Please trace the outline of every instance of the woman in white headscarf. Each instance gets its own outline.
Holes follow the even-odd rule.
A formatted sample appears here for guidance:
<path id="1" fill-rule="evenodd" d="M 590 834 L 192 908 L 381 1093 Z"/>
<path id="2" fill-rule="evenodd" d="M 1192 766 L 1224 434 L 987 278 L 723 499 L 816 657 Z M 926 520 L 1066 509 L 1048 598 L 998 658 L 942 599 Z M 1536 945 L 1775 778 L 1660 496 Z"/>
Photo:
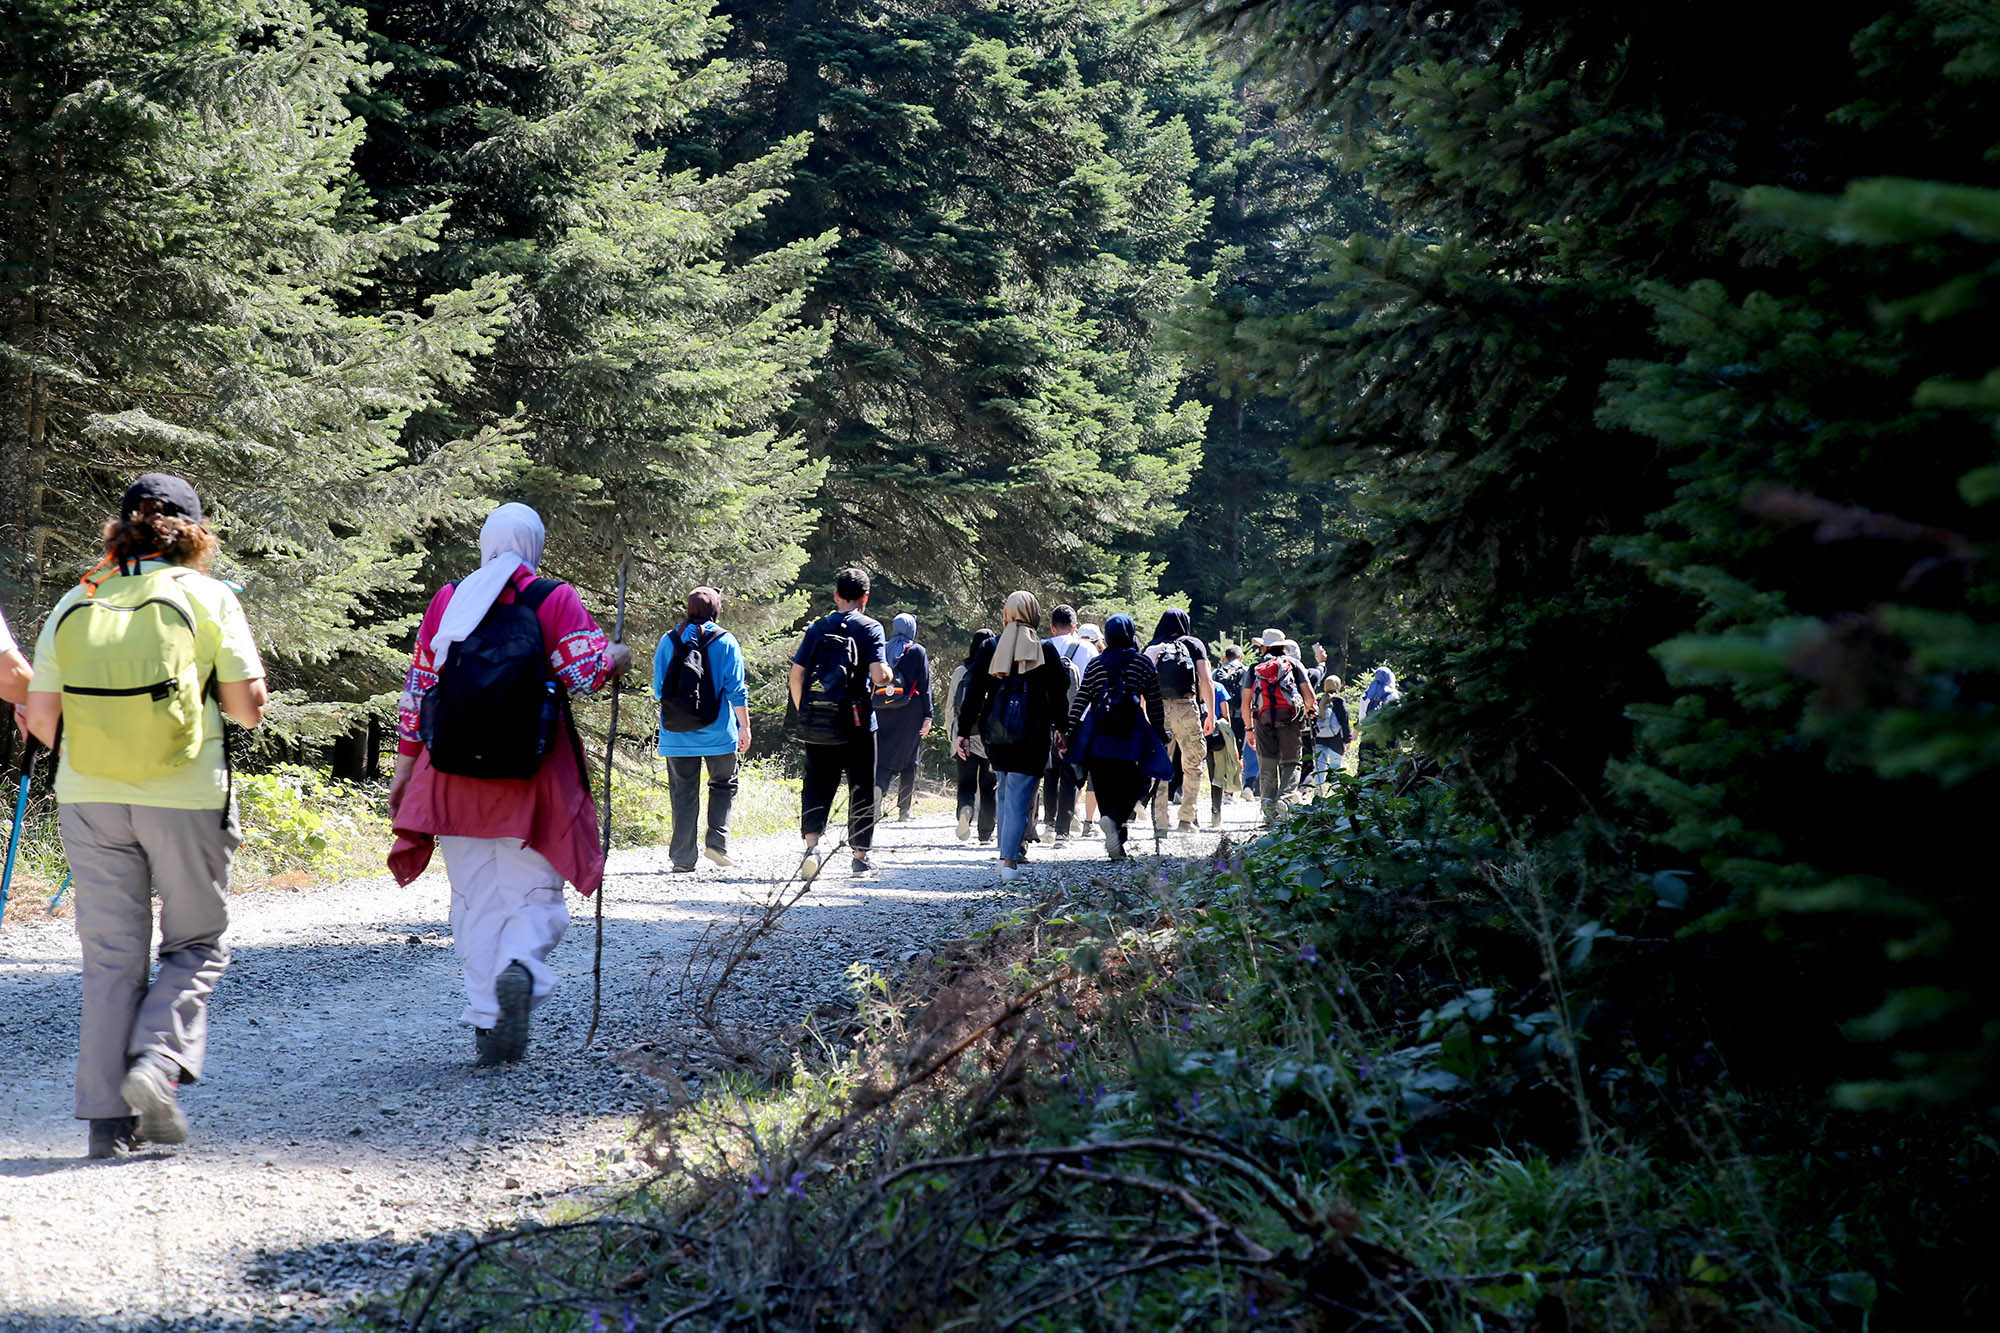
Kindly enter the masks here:
<path id="1" fill-rule="evenodd" d="M 587 895 L 599 889 L 604 871 L 595 809 L 565 697 L 598 691 L 631 665 L 627 648 L 609 643 L 570 585 L 536 577 L 545 535 L 540 517 L 526 505 L 507 503 L 490 516 L 480 534 L 481 568 L 436 593 L 417 632 L 414 657 L 398 709 L 399 752 L 389 800 L 397 838 L 389 866 L 403 885 L 425 869 L 434 846 L 442 850 L 452 889 L 450 922 L 464 969 L 467 1003 L 460 1018 L 474 1027 L 479 1064 L 519 1060 L 527 1044 L 530 1014 L 552 991 L 558 978 L 546 960 L 566 929 L 565 880 Z M 503 651 L 523 642 L 538 658 L 539 678 L 521 666 L 533 699 L 517 710 L 470 691 L 474 668 L 491 673 L 494 662 L 526 662 L 526 656 Z M 469 712 L 459 725 L 460 699 Z M 448 677 L 456 657 L 463 670 Z"/>

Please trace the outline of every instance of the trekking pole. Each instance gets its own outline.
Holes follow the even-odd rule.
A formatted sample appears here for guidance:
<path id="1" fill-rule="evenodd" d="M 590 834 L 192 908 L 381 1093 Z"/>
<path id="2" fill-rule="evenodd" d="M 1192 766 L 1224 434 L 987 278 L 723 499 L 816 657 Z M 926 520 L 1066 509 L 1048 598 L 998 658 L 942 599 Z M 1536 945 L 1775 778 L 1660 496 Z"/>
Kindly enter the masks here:
<path id="1" fill-rule="evenodd" d="M 30 737 L 26 745 L 21 773 L 18 781 L 14 817 L 5 863 L 4 871 L 0 873 L 0 922 L 4 922 L 4 916 L 24 825 L 27 801 L 37 758 L 38 741 Z"/>
<path id="2" fill-rule="evenodd" d="M 604 767 L 601 838 L 601 852 L 607 863 L 611 839 L 611 803 L 612 773 L 618 729 L 621 676 L 613 677 L 610 716 Z M 595 937 L 593 967 L 593 999 L 591 1020 L 582 1048 L 587 1050 L 594 1040 L 600 1020 L 601 1008 L 604 885 L 601 881 L 595 897 Z M 622 644 L 626 601 L 628 562 L 622 548 L 619 553 L 613 644 Z"/>

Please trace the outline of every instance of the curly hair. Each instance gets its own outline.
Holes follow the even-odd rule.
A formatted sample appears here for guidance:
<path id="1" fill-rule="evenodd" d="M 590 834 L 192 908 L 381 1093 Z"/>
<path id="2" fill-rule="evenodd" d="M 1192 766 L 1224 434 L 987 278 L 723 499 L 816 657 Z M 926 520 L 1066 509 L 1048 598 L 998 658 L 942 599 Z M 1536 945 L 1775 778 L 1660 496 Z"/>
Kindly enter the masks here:
<path id="1" fill-rule="evenodd" d="M 219 538 L 205 523 L 180 516 L 162 514 L 156 501 L 144 501 L 138 510 L 106 523 L 103 533 L 103 543 L 107 555 L 115 560 L 124 561 L 156 556 L 175 564 L 207 570 L 219 548 Z"/>

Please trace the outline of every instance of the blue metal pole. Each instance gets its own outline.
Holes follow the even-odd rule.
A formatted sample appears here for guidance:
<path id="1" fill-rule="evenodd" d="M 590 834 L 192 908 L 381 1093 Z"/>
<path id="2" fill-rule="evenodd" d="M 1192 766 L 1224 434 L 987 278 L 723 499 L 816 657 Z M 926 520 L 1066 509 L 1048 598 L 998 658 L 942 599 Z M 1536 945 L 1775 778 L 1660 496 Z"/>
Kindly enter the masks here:
<path id="1" fill-rule="evenodd" d="M 50 900 L 47 910 L 52 914 L 59 905 L 63 898 L 69 891 L 73 875 L 67 872 L 65 878 L 56 895 Z"/>
<path id="2" fill-rule="evenodd" d="M 4 921 L 4 915 L 24 823 L 27 800 L 37 757 L 35 743 L 31 740 L 28 745 L 22 772 L 18 781 L 14 820 L 9 842 L 4 871 L 0 873 L 0 921 Z"/>

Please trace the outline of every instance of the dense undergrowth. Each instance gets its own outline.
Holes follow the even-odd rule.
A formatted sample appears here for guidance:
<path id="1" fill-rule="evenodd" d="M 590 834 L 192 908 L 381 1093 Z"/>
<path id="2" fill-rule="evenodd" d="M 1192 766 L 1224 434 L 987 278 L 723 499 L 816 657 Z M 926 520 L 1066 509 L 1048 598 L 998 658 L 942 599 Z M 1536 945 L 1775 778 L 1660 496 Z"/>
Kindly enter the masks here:
<path id="1" fill-rule="evenodd" d="M 1952 1325 L 1987 1303 L 1965 1231 L 1979 1212 L 1995 1146 L 1976 1124 L 1836 1111 L 1821 1083 L 1731 1054 L 1731 1014 L 1663 983 L 1730 960 L 1690 921 L 1683 875 L 1632 863 L 1590 826 L 1523 848 L 1486 817 L 1477 782 L 1412 760 L 1347 781 L 1274 833 L 1195 865 L 1127 870 L 1069 885 L 996 931 L 939 953 L 898 981 L 858 968 L 853 1019 L 804 1029 L 757 1070 L 673 1099 L 644 1129 L 658 1174 L 648 1191 L 611 1214 L 489 1238 L 413 1289 L 385 1324 L 424 1329 L 765 1328 L 1877 1328 Z"/>

